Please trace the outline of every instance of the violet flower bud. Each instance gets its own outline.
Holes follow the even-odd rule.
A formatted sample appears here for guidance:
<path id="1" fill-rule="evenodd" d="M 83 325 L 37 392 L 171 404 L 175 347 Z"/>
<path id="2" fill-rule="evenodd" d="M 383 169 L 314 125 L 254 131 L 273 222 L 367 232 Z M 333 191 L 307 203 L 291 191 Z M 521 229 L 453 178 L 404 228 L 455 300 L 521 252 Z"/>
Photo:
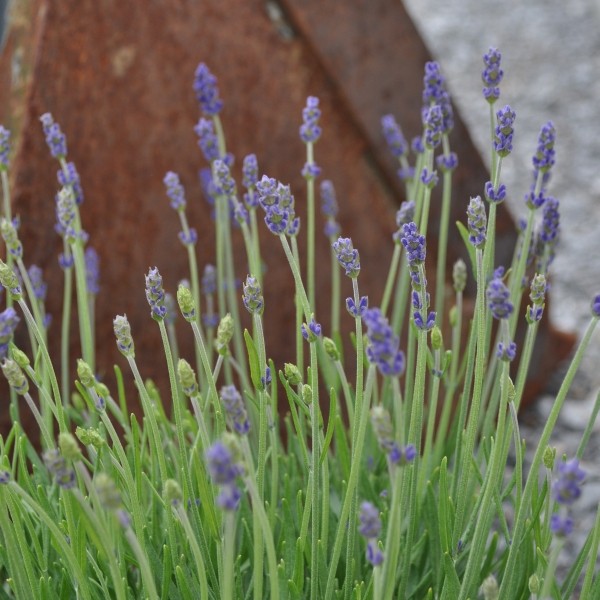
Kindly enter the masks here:
<path id="1" fill-rule="evenodd" d="M 223 106 L 223 102 L 219 97 L 219 91 L 217 85 L 217 79 L 210 71 L 206 64 L 200 63 L 196 69 L 194 76 L 193 88 L 198 102 L 202 110 L 206 115 L 213 116 L 217 115 L 221 110 Z"/>

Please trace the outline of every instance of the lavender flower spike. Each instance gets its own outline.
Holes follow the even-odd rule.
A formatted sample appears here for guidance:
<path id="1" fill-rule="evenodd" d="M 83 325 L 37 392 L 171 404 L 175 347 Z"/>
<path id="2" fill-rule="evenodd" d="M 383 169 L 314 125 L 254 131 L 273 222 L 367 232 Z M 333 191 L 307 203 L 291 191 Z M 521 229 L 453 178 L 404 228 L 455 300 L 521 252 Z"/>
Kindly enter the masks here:
<path id="1" fill-rule="evenodd" d="M 492 105 L 499 97 L 500 93 L 499 85 L 503 77 L 503 72 L 500 67 L 501 59 L 501 54 L 496 48 L 490 48 L 487 53 L 483 56 L 483 60 L 485 67 L 482 73 L 482 80 L 484 84 L 483 93 L 485 99 Z"/>
<path id="2" fill-rule="evenodd" d="M 364 310 L 363 319 L 367 329 L 367 336 L 368 340 L 367 353 L 368 360 L 372 363 L 376 365 L 381 374 L 385 376 L 400 376 L 404 371 L 405 365 L 404 354 L 399 348 L 399 338 L 394 334 L 388 321 L 378 308 Z"/>
<path id="3" fill-rule="evenodd" d="M 321 128 L 318 123 L 321 113 L 319 107 L 319 100 L 317 97 L 309 96 L 306 101 L 306 105 L 302 112 L 303 123 L 300 127 L 299 131 L 301 140 L 306 143 L 313 143 L 317 141 L 321 134 Z"/>
<path id="4" fill-rule="evenodd" d="M 218 140 L 214 130 L 214 126 L 212 121 L 203 117 L 201 117 L 194 129 L 195 132 L 198 137 L 198 144 L 206 160 L 209 162 L 219 158 L 219 153 Z"/>
<path id="5" fill-rule="evenodd" d="M 221 490 L 216 502 L 223 510 L 232 511 L 237 509 L 241 497 L 241 493 L 235 483 L 237 477 L 243 473 L 241 466 L 234 461 L 233 453 L 227 445 L 220 441 L 217 441 L 208 449 L 205 455 L 209 472 L 214 483 L 220 486 Z"/>
<path id="6" fill-rule="evenodd" d="M 223 106 L 223 102 L 219 97 L 219 93 L 217 85 L 217 79 L 204 63 L 200 63 L 195 71 L 193 87 L 198 102 L 203 112 L 209 116 L 215 116 L 220 112 Z"/>
<path id="7" fill-rule="evenodd" d="M 385 140 L 393 156 L 399 158 L 405 155 L 408 150 L 408 144 L 400 128 L 393 115 L 389 114 L 381 117 L 381 126 Z"/>
<path id="8" fill-rule="evenodd" d="M 339 264 L 345 269 L 345 274 L 349 277 L 353 279 L 358 277 L 360 270 L 360 259 L 358 251 L 353 248 L 352 240 L 349 238 L 344 238 L 340 237 L 332 246 Z"/>
<path id="9" fill-rule="evenodd" d="M 9 344 L 12 338 L 20 319 L 13 307 L 9 307 L 0 313 L 0 358 L 4 358 L 7 356 Z"/>
<path id="10" fill-rule="evenodd" d="M 494 273 L 494 276 L 487 286 L 486 295 L 488 306 L 492 314 L 495 319 L 507 319 L 513 311 L 513 305 L 510 301 L 510 292 L 508 288 L 502 280 L 504 273 L 503 267 L 499 267 Z"/>
<path id="11" fill-rule="evenodd" d="M 544 173 L 548 172 L 555 162 L 555 152 L 554 148 L 556 135 L 556 131 L 552 122 L 548 121 L 541 129 L 538 139 L 538 144 L 535 155 L 533 157 L 533 165 L 535 170 Z"/>
<path id="12" fill-rule="evenodd" d="M 359 519 L 360 521 L 359 532 L 367 541 L 367 547 L 366 556 L 368 561 L 374 566 L 381 565 L 384 559 L 383 554 L 377 544 L 377 539 L 381 532 L 381 520 L 379 516 L 379 512 L 373 504 L 369 502 L 363 502 L 360 507 Z"/>
<path id="13" fill-rule="evenodd" d="M 130 325 L 126 315 L 117 315 L 113 321 L 113 327 L 116 338 L 117 346 L 120 352 L 127 358 L 134 358 L 135 354 L 133 338 L 132 338 Z"/>
<path id="14" fill-rule="evenodd" d="M 485 244 L 486 238 L 487 219 L 484 204 L 479 195 L 471 199 L 467 209 L 467 213 L 469 236 L 469 240 L 475 248 L 482 249 Z"/>
<path id="15" fill-rule="evenodd" d="M 258 181 L 258 167 L 257 158 L 255 154 L 248 154 L 243 160 L 243 165 L 242 169 L 243 177 L 242 182 L 243 186 L 247 189 L 254 188 Z"/>
<path id="16" fill-rule="evenodd" d="M 46 141 L 47 144 L 53 157 L 58 158 L 64 158 L 67 153 L 66 137 L 61 130 L 59 124 L 54 122 L 52 115 L 49 113 L 45 113 L 40 117 Z"/>
<path id="17" fill-rule="evenodd" d="M 145 277 L 146 289 L 146 297 L 151 309 L 151 315 L 155 320 L 160 321 L 164 319 L 166 315 L 165 294 L 163 287 L 162 277 L 156 267 L 150 269 Z"/>
<path id="18" fill-rule="evenodd" d="M 1 125 L 0 126 L 0 170 L 4 170 L 8 169 L 9 163 L 10 139 L 10 131 Z"/>
<path id="19" fill-rule="evenodd" d="M 93 247 L 89 246 L 86 248 L 84 257 L 85 261 L 86 281 L 88 294 L 94 295 L 94 296 L 98 294 L 100 290 L 100 262 L 99 255 Z"/>
<path id="20" fill-rule="evenodd" d="M 247 411 L 241 395 L 234 385 L 226 385 L 221 388 L 220 393 L 220 397 L 224 407 L 228 422 L 232 428 L 238 433 L 245 436 L 250 430 L 250 423 L 248 419 Z"/>
<path id="21" fill-rule="evenodd" d="M 170 199 L 170 204 L 173 209 L 177 211 L 183 211 L 186 206 L 185 192 L 183 187 L 181 184 L 179 176 L 174 172 L 170 171 L 165 174 L 163 181 L 166 188 L 167 195 Z"/>
<path id="22" fill-rule="evenodd" d="M 243 285 L 243 303 L 246 309 L 252 314 L 261 315 L 264 309 L 264 300 L 260 285 L 257 279 L 249 275 L 248 274 L 246 281 Z"/>
<path id="23" fill-rule="evenodd" d="M 508 155 L 512 150 L 512 143 L 514 132 L 514 123 L 516 116 L 516 114 L 509 105 L 507 105 L 497 112 L 497 127 L 496 125 L 493 145 L 496 152 L 499 156 L 504 157 Z"/>
<path id="24" fill-rule="evenodd" d="M 402 234 L 401 241 L 407 253 L 407 260 L 410 267 L 415 268 L 424 263 L 426 255 L 425 238 L 424 236 L 419 234 L 416 223 L 411 222 L 402 225 Z"/>
<path id="25" fill-rule="evenodd" d="M 69 186 L 73 192 L 75 202 L 78 206 L 82 204 L 84 199 L 84 196 L 79 174 L 74 163 L 69 161 L 66 165 L 66 171 L 62 168 L 57 171 L 57 179 L 60 185 L 63 187 Z"/>

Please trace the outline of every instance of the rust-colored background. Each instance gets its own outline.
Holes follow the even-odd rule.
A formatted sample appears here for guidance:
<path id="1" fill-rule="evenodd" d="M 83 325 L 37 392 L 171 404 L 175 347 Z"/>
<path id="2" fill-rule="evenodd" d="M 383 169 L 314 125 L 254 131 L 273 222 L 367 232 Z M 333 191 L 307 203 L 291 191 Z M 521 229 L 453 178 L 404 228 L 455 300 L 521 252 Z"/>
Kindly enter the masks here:
<path id="1" fill-rule="evenodd" d="M 303 215 L 305 184 L 300 174 L 305 150 L 297 135 L 307 95 L 320 97 L 324 133 L 314 152 L 324 178 L 332 179 L 337 190 L 343 234 L 352 237 L 361 257 L 360 290 L 378 304 L 393 249 L 394 212 L 403 198 L 392 158 L 386 153 L 378 121 L 384 113 L 395 113 L 408 138 L 419 133 L 423 64 L 432 59 L 399 1 L 359 0 L 347 3 L 330 0 L 284 0 L 278 5 L 255 0 L 154 0 L 126 2 L 115 0 L 23 0 L 15 11 L 0 64 L 0 106 L 2 122 L 13 131 L 15 149 L 11 169 L 14 213 L 21 215 L 26 264 L 40 264 L 50 284 L 48 310 L 56 316 L 51 336 L 57 343 L 63 279 L 56 260 L 62 244 L 53 229 L 57 163 L 49 156 L 38 119 L 43 112 L 51 112 L 68 137 L 69 158 L 77 164 L 85 194 L 81 220 L 101 258 L 102 288 L 97 304 L 98 373 L 112 386 L 111 364 L 122 362 L 115 345 L 111 322 L 116 313 L 129 315 L 143 377 L 153 377 L 166 392 L 167 374 L 157 326 L 150 318 L 144 292 L 144 275 L 150 266 L 158 266 L 168 291 L 174 292 L 179 279 L 187 276 L 187 253 L 177 240 L 178 220 L 165 195 L 162 179 L 168 169 L 178 172 L 187 191 L 189 220 L 199 233 L 197 252 L 200 267 L 214 260 L 214 231 L 198 180 L 198 170 L 205 165 L 192 128 L 201 115 L 192 90 L 193 70 L 203 60 L 217 76 L 225 105 L 222 115 L 228 146 L 236 158 L 234 174 L 239 176 L 243 156 L 254 151 L 258 157 L 260 171 L 292 185 L 299 214 Z M 279 366 L 293 357 L 293 281 L 278 241 L 265 231 L 262 247 L 268 270 L 265 289 L 267 350 Z M 461 163 L 455 175 L 453 220 L 463 219 L 469 197 L 481 193 L 488 175 L 459 117 L 451 141 Z M 509 261 L 515 236 L 511 219 L 502 208 L 499 217 L 499 262 Z M 429 256 L 434 257 L 438 227 L 435 191 L 429 234 Z M 317 283 L 320 296 L 329 297 L 329 268 L 319 268 Z M 327 240 L 318 236 L 318 263 L 329 265 Z M 323 301 L 317 303 L 318 318 L 328 333 L 328 308 Z M 451 240 L 450 264 L 462 251 L 456 234 Z M 183 329 L 182 354 L 191 355 L 191 334 Z M 243 255 L 240 235 L 234 234 L 238 257 Z M 541 335 L 545 347 L 554 334 L 545 330 Z M 245 277 L 245 265 L 237 263 L 239 277 Z M 74 338 L 72 357 L 80 355 Z"/>

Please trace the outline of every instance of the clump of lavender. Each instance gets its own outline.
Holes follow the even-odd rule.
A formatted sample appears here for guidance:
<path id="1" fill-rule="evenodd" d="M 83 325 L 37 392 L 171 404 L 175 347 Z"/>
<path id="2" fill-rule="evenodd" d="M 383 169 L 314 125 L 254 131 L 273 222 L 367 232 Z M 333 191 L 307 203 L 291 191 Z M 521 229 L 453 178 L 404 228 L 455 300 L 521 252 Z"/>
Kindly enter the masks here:
<path id="1" fill-rule="evenodd" d="M 241 497 L 241 492 L 236 484 L 236 480 L 244 471 L 242 466 L 236 461 L 230 448 L 221 441 L 217 441 L 208 449 L 205 455 L 208 470 L 213 482 L 221 488 L 216 500 L 217 505 L 226 511 L 233 511 L 238 508 Z"/>
<path id="2" fill-rule="evenodd" d="M 363 320 L 367 328 L 367 337 L 368 341 L 367 352 L 367 356 L 370 362 L 376 365 L 381 374 L 385 376 L 400 376 L 404 371 L 405 365 L 404 354 L 399 348 L 399 338 L 394 334 L 388 321 L 378 308 L 372 308 L 364 311 L 363 316 Z"/>
<path id="3" fill-rule="evenodd" d="M 203 112 L 209 116 L 214 116 L 219 114 L 223 107 L 223 102 L 219 96 L 219 91 L 217 85 L 217 78 L 210 71 L 206 64 L 200 63 L 195 71 L 193 87 L 198 102 Z"/>
<path id="4" fill-rule="evenodd" d="M 360 534 L 367 540 L 366 560 L 374 566 L 382 565 L 384 558 L 383 552 L 379 548 L 378 541 L 381 531 L 381 520 L 379 516 L 379 512 L 373 504 L 369 502 L 363 502 L 360 507 L 360 511 L 359 516 L 360 524 L 358 529 Z"/>
<path id="5" fill-rule="evenodd" d="M 495 48 L 490 47 L 487 53 L 483 55 L 483 60 L 485 67 L 482 73 L 482 80 L 484 85 L 483 90 L 483 96 L 491 105 L 500 97 L 500 90 L 499 85 L 503 77 L 503 71 L 501 68 L 501 53 Z"/>

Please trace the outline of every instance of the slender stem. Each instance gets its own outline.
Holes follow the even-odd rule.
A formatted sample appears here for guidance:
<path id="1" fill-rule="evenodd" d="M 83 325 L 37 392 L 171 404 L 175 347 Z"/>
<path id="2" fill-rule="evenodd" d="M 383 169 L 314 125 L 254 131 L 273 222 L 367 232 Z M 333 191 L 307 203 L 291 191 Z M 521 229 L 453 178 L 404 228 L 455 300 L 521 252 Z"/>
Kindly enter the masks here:
<path id="1" fill-rule="evenodd" d="M 382 313 L 386 314 L 390 300 L 394 283 L 395 282 L 401 254 L 401 244 L 395 243 L 394 249 L 386 283 L 380 308 Z"/>
<path id="2" fill-rule="evenodd" d="M 223 550 L 223 565 L 221 595 L 221 600 L 232 600 L 235 579 L 234 574 L 235 534 L 236 525 L 235 512 L 231 511 L 226 511 L 224 515 L 223 524 L 224 529 Z M 255 587 L 257 582 L 255 581 Z"/>
<path id="3" fill-rule="evenodd" d="M 307 180 L 307 284 L 309 304 L 316 311 L 315 284 L 315 184 L 314 177 L 308 177 Z M 306 142 L 307 160 L 307 165 L 314 165 L 314 146 L 313 142 Z"/>
<path id="4" fill-rule="evenodd" d="M 320 444 L 319 421 L 320 416 L 319 405 L 318 371 L 316 342 L 310 343 L 311 380 L 312 400 L 310 405 L 312 442 L 311 465 L 311 470 L 313 474 L 312 499 L 311 542 L 311 599 L 315 600 L 319 597 L 318 556 L 319 526 L 320 522 L 319 507 L 320 480 L 319 473 Z"/>

